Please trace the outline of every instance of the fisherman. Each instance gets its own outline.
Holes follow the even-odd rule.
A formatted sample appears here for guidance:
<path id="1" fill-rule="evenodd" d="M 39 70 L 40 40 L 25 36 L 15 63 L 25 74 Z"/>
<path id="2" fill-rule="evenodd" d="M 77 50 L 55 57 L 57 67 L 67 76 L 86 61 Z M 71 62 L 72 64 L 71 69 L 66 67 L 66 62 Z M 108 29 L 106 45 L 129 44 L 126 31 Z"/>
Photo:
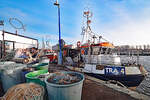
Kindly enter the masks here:
<path id="1" fill-rule="evenodd" d="M 31 53 L 33 58 L 36 58 L 37 55 L 39 50 L 37 48 L 33 47 L 32 46 Z"/>

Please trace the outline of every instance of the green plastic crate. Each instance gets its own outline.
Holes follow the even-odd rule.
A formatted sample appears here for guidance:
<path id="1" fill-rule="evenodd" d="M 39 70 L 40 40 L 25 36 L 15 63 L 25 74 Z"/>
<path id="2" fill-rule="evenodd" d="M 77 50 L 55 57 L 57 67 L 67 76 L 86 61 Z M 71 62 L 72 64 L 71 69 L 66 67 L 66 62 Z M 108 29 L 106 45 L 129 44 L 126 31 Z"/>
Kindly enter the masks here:
<path id="1" fill-rule="evenodd" d="M 48 70 L 39 70 L 37 71 L 31 72 L 25 75 L 27 83 L 33 82 L 34 83 L 38 84 L 42 86 L 44 86 L 45 89 L 46 85 L 44 81 L 42 81 L 36 77 L 42 74 L 44 74 L 48 72 Z"/>
<path id="2" fill-rule="evenodd" d="M 48 63 L 43 63 L 39 64 L 35 66 L 32 67 L 35 67 L 36 70 L 41 70 L 48 69 Z"/>

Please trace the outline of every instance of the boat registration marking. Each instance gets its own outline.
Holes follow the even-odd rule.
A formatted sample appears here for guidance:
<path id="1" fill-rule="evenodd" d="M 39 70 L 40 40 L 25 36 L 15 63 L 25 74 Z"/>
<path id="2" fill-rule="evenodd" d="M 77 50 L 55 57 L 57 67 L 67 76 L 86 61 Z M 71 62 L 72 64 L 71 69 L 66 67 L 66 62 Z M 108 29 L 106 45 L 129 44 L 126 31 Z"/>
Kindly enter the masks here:
<path id="1" fill-rule="evenodd" d="M 108 75 L 125 75 L 125 68 L 123 67 L 114 67 L 109 66 L 105 67 L 105 74 Z"/>

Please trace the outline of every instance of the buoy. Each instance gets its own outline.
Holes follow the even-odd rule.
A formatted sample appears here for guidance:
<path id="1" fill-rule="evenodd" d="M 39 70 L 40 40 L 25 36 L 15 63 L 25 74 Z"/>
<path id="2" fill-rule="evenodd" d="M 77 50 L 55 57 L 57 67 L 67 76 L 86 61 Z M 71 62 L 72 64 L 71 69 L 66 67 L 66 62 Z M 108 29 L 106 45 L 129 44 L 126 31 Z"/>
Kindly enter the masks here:
<path id="1" fill-rule="evenodd" d="M 85 52 L 83 48 L 81 51 L 82 56 L 83 55 L 84 55 Z"/>

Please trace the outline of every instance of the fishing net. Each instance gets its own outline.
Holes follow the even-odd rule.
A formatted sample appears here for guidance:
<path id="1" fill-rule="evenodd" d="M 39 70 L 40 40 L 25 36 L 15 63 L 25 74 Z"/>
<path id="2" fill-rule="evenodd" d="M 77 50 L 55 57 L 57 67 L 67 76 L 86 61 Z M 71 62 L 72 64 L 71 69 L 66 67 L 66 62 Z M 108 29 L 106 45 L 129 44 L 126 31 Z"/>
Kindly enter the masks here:
<path id="1" fill-rule="evenodd" d="M 2 97 L 1 96 L 0 100 L 43 100 L 44 92 L 44 88 L 42 86 L 32 83 L 27 83 L 25 84 L 21 84 L 14 86 L 8 90 L 6 94 Z"/>
<path id="2" fill-rule="evenodd" d="M 69 73 L 59 72 L 55 72 L 54 74 L 49 77 L 47 81 L 50 83 L 62 85 L 65 85 L 75 83 L 80 81 L 81 79 L 80 75 L 79 75 L 75 73 Z"/>
<path id="3" fill-rule="evenodd" d="M 23 82 L 22 79 L 22 75 L 21 77 L 22 73 L 22 69 L 26 67 L 26 65 L 13 63 L 7 63 L 6 65 L 6 63 L 3 65 L 1 65 L 0 70 L 0 79 L 2 82 L 4 91 L 6 92 L 7 90 L 8 89 L 13 86 L 15 85 Z"/>

